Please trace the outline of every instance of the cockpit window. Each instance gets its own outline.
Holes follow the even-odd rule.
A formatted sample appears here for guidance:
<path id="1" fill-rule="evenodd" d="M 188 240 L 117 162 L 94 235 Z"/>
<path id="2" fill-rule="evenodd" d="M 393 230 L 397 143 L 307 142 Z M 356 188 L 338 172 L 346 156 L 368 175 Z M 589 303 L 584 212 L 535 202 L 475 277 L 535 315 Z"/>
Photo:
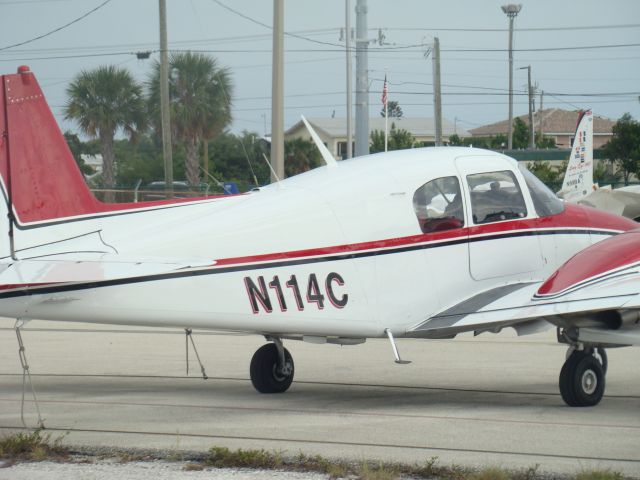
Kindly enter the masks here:
<path id="1" fill-rule="evenodd" d="M 544 217 L 558 214 L 564 211 L 564 203 L 539 179 L 523 165 L 519 163 L 519 168 L 529 189 L 534 205 L 536 212 L 539 217 Z"/>
<path id="2" fill-rule="evenodd" d="M 464 226 L 464 217 L 462 199 L 459 182 L 456 176 L 438 178 L 427 183 L 416 190 L 413 197 L 413 205 L 422 233 L 429 233 L 460 228 Z"/>
<path id="3" fill-rule="evenodd" d="M 527 217 L 527 211 L 523 196 L 517 181 L 513 173 L 509 171 L 498 171 L 467 175 L 471 199 L 472 216 L 474 223 L 481 224 Z"/>

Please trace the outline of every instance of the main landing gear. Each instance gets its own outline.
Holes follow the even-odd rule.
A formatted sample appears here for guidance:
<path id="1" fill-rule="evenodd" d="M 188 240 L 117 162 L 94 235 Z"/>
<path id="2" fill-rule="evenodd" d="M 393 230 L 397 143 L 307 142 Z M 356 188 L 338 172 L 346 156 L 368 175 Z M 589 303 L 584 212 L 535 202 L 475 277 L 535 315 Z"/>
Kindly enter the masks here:
<path id="1" fill-rule="evenodd" d="M 608 364 L 606 352 L 603 347 L 587 347 L 579 350 L 572 346 L 568 351 L 566 360 L 560 372 L 559 381 L 560 393 L 566 405 L 580 407 L 597 405 L 602 399 L 605 389 L 605 377 Z"/>
<path id="2" fill-rule="evenodd" d="M 274 343 L 265 344 L 256 351 L 252 358 L 250 365 L 250 375 L 253 386 L 259 393 L 281 393 L 286 391 L 290 386 L 293 380 L 294 374 L 294 363 L 291 355 L 287 349 L 283 346 L 282 341 L 278 338 L 267 338 Z"/>

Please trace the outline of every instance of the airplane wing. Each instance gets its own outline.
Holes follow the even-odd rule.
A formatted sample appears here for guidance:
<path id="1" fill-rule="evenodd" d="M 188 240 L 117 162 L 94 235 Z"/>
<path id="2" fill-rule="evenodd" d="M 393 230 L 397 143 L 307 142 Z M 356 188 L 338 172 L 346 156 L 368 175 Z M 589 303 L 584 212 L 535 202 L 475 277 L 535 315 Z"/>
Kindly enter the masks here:
<path id="1" fill-rule="evenodd" d="M 636 221 L 640 220 L 640 189 L 636 186 L 624 187 L 615 190 L 602 188 L 594 191 L 585 197 L 577 202 L 582 204 L 634 219 Z"/>
<path id="2" fill-rule="evenodd" d="M 406 332 L 406 336 L 425 338 L 450 338 L 459 333 L 471 331 L 478 333 L 488 331 L 497 332 L 506 327 L 514 327 L 519 334 L 533 333 L 556 326 L 576 336 L 571 340 L 614 345 L 640 345 L 640 229 L 605 240 L 584 250 L 569 260 L 545 282 L 519 283 L 497 287 L 469 298 L 427 319 Z"/>

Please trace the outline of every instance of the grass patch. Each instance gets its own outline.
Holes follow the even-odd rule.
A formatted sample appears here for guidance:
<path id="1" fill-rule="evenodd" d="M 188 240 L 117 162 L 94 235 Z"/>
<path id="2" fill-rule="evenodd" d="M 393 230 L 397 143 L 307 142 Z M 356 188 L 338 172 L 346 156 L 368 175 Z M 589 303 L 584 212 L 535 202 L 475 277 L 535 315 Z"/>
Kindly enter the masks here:
<path id="1" fill-rule="evenodd" d="M 0 437 L 0 458 L 5 460 L 14 461 L 40 461 L 54 459 L 63 459 L 68 456 L 68 452 L 66 448 L 61 445 L 64 435 L 59 436 L 52 440 L 51 433 L 43 433 L 41 429 L 31 432 L 20 432 Z"/>
<path id="2" fill-rule="evenodd" d="M 609 469 L 585 470 L 573 475 L 551 476 L 538 472 L 539 465 L 517 470 L 493 467 L 476 470 L 453 465 L 449 466 L 439 464 L 437 457 L 431 457 L 421 464 L 407 464 L 369 461 L 353 462 L 338 460 L 334 461 L 318 455 L 307 455 L 301 452 L 296 456 L 285 456 L 281 451 L 274 451 L 245 449 L 231 450 L 225 447 L 213 447 L 204 454 L 190 454 L 185 458 L 182 452 L 170 452 L 159 456 L 155 453 L 143 450 L 110 449 L 106 458 L 118 459 L 124 463 L 134 461 L 159 460 L 185 462 L 184 471 L 199 471 L 208 468 L 241 468 L 323 473 L 333 479 L 374 480 L 418 479 L 441 480 L 547 480 L 551 478 L 560 478 L 564 480 L 622 480 L 626 478 L 622 473 Z M 21 432 L 0 437 L 0 460 L 4 460 L 11 464 L 22 461 L 41 461 L 45 460 L 78 462 L 71 454 L 69 449 L 61 445 L 65 435 L 61 435 L 53 440 L 50 433 L 38 430 L 33 432 Z M 86 457 L 95 458 L 95 453 L 83 453 L 83 461 L 87 462 Z"/>
<path id="3" fill-rule="evenodd" d="M 275 452 L 271 452 L 264 450 L 249 450 L 239 449 L 233 451 L 225 447 L 212 447 L 203 460 L 203 465 L 221 468 L 230 468 L 234 467 L 239 468 L 274 469 L 281 468 L 283 465 L 282 454 Z"/>
<path id="4" fill-rule="evenodd" d="M 387 462 L 374 462 L 370 461 L 352 462 L 341 460 L 331 460 L 319 455 L 307 455 L 302 452 L 293 457 L 287 457 L 281 452 L 272 452 L 264 450 L 232 450 L 222 447 L 212 447 L 204 457 L 188 464 L 184 469 L 191 470 L 198 470 L 209 467 L 228 468 L 280 469 L 288 471 L 325 473 L 332 479 L 376 480 L 417 479 L 442 480 L 547 480 L 551 478 L 560 478 L 564 480 L 622 480 L 626 478 L 621 473 L 610 470 L 590 470 L 571 475 L 552 476 L 539 472 L 539 465 L 521 469 L 510 469 L 498 467 L 489 467 L 479 470 L 454 465 L 448 466 L 439 464 L 437 457 L 431 457 L 421 464 L 406 464 Z"/>
<path id="5" fill-rule="evenodd" d="M 585 471 L 581 472 L 575 476 L 575 480 L 623 480 L 625 477 L 619 472 L 613 471 L 610 469 L 606 469 L 604 470 L 597 470 Z"/>
<path id="6" fill-rule="evenodd" d="M 401 472 L 396 466 L 386 464 L 381 462 L 379 463 L 363 462 L 359 467 L 358 478 L 365 480 L 394 480 L 400 476 Z"/>
<path id="7" fill-rule="evenodd" d="M 489 467 L 474 473 L 472 473 L 466 477 L 469 480 L 510 480 L 514 477 L 506 470 L 500 468 L 494 467 Z"/>

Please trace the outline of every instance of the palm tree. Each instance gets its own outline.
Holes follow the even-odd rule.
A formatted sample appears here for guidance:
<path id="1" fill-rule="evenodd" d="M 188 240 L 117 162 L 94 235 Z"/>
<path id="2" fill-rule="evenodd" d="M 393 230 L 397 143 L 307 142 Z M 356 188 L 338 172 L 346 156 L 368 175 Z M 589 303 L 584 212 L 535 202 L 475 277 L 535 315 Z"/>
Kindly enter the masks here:
<path id="1" fill-rule="evenodd" d="M 200 184 L 200 173 L 198 151 L 201 144 L 204 140 L 206 153 L 206 142 L 218 136 L 231 121 L 231 99 L 232 86 L 228 69 L 218 67 L 217 61 L 213 58 L 203 54 L 188 52 L 171 54 L 169 61 L 170 66 L 169 87 L 172 136 L 184 145 L 186 157 L 185 167 L 187 182 L 195 188 Z M 157 61 L 149 82 L 149 107 L 157 126 L 160 121 L 160 66 Z"/>
<path id="2" fill-rule="evenodd" d="M 322 162 L 320 153 L 313 142 L 300 138 L 285 141 L 285 173 L 287 177 L 296 175 L 320 166 Z"/>
<path id="3" fill-rule="evenodd" d="M 114 166 L 115 162 L 114 145 L 114 138 L 117 131 L 121 130 L 131 138 L 146 127 L 145 116 L 145 105 L 141 86 L 126 69 L 110 65 L 80 72 L 66 89 L 68 100 L 64 110 L 65 118 L 77 121 L 82 132 L 89 136 L 100 140 L 103 163 L 102 177 L 104 188 L 111 189 L 115 186 Z M 105 196 L 106 201 L 113 202 L 115 195 L 110 190 Z"/>

